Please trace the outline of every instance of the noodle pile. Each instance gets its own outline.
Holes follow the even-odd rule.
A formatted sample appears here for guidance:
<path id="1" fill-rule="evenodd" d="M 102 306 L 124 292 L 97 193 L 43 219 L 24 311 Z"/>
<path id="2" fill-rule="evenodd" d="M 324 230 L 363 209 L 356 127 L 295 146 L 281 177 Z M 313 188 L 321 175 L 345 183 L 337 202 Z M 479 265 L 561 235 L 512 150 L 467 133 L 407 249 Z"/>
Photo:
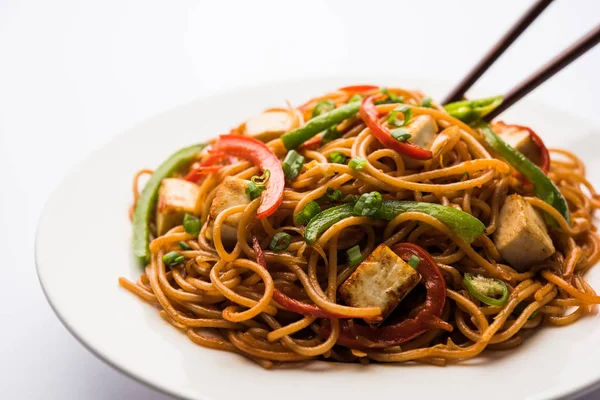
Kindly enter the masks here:
<path id="1" fill-rule="evenodd" d="M 572 216 L 570 224 L 551 206 L 534 196 L 531 185 L 523 181 L 506 162 L 494 157 L 483 147 L 480 133 L 447 113 L 435 103 L 432 108 L 411 107 L 413 116 L 425 114 L 433 116 L 446 140 L 439 140 L 432 159 L 407 166 L 406 158 L 380 144 L 358 115 L 340 123 L 341 137 L 314 149 L 298 149 L 306 160 L 297 178 L 286 183 L 282 205 L 269 218 L 255 219 L 260 197 L 248 204 L 227 209 L 211 221 L 208 214 L 219 184 L 228 176 L 248 179 L 262 172 L 248 161 L 237 160 L 199 181 L 202 229 L 196 238 L 179 226 L 150 242 L 151 260 L 136 283 L 120 278 L 120 285 L 157 308 L 164 319 L 201 346 L 239 353 L 268 368 L 284 363 L 317 360 L 348 362 L 396 362 L 413 361 L 440 365 L 477 356 L 485 349 L 500 350 L 516 348 L 537 328 L 543 325 L 568 325 L 595 311 L 600 300 L 583 276 L 600 258 L 599 239 L 591 216 L 600 203 L 593 186 L 586 180 L 584 163 L 567 150 L 552 149 L 549 176 L 567 200 Z M 341 326 L 336 318 L 306 317 L 286 309 L 272 299 L 275 288 L 292 298 L 352 318 L 353 323 L 365 325 L 362 318 L 369 316 L 367 308 L 346 307 L 338 297 L 338 288 L 354 271 L 344 256 L 346 250 L 358 244 L 364 259 L 380 244 L 392 245 L 403 242 L 415 243 L 428 251 L 442 272 L 447 286 L 445 307 L 441 317 L 451 329 L 434 328 L 396 347 L 370 348 L 369 343 L 357 350 L 337 344 Z M 311 201 L 326 196 L 328 188 L 341 191 L 344 196 L 378 191 L 388 199 L 436 203 L 457 208 L 481 220 L 486 232 L 469 245 L 435 217 L 417 212 L 406 212 L 389 221 L 357 216 L 344 219 L 327 229 L 312 246 L 304 242 L 304 226 L 295 223 L 293 218 Z M 505 265 L 491 237 L 498 227 L 498 214 L 507 196 L 513 193 L 521 194 L 533 207 L 552 216 L 560 226 L 550 230 L 556 253 L 523 273 Z M 466 272 L 499 278 L 507 284 L 511 295 L 503 306 L 489 306 L 479 301 L 464 287 L 463 278 Z M 341 90 L 313 99 L 301 107 L 280 109 L 292 115 L 296 129 L 310 119 L 310 108 L 325 98 L 339 105 L 348 103 L 348 95 Z M 221 227 L 228 216 L 241 213 L 235 248 L 227 247 L 221 239 Z M 332 152 L 341 152 L 349 158 L 361 157 L 368 162 L 361 171 L 327 161 Z M 293 240 L 283 252 L 268 251 L 269 242 L 277 232 L 287 232 Z M 416 90 L 388 89 L 409 105 L 420 105 L 425 96 Z M 186 258 L 184 263 L 170 267 L 163 264 L 163 256 L 174 249 Z M 287 151 L 279 137 L 266 144 L 282 160 Z M 252 240 L 255 235 L 265 252 L 267 268 L 258 261 Z M 397 307 L 404 312 L 410 304 L 418 305 L 419 293 L 413 293 Z M 396 104 L 383 104 L 376 106 L 384 119 Z M 134 197 L 137 202 L 139 177 L 153 171 L 141 170 L 134 179 Z M 178 242 L 183 241 L 192 249 L 182 251 Z M 198 162 L 210 155 L 207 150 L 198 155 Z M 330 327 L 328 335 L 322 335 L 323 322 Z M 242 132 L 244 123 L 233 131 Z"/>

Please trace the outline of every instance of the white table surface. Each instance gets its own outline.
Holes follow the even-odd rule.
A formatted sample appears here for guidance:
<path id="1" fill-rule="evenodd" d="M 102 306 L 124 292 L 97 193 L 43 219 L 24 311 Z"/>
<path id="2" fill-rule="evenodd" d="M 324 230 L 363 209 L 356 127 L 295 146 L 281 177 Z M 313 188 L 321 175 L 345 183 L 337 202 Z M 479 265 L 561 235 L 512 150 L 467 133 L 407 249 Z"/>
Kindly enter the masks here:
<path id="1" fill-rule="evenodd" d="M 0 1 L 0 168 L 3 186 L 0 190 L 0 299 L 0 398 L 18 399 L 163 399 L 167 398 L 121 374 L 94 357 L 65 330 L 46 303 L 35 274 L 33 247 L 37 220 L 47 197 L 65 174 L 93 150 L 127 128 L 159 112 L 213 93 L 274 80 L 339 74 L 396 73 L 401 84 L 413 76 L 429 76 L 450 81 L 460 78 L 527 6 L 529 2 L 438 1 L 253 1 L 237 2 L 153 1 L 147 0 L 90 2 L 68 1 Z M 600 21 L 600 1 L 557 0 L 480 82 L 482 86 L 501 93 Z M 529 96 L 541 102 L 550 103 L 599 124 L 600 48 L 596 48 Z M 584 398 L 600 398 L 600 390 Z M 68 238 L 63 245 L 68 258 Z"/>

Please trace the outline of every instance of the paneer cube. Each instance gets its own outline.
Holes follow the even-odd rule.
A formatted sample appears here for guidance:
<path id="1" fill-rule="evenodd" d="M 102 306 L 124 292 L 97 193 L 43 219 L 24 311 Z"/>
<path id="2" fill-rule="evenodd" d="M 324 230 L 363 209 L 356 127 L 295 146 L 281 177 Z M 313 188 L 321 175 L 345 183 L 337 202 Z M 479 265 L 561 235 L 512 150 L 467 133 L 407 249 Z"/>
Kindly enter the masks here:
<path id="1" fill-rule="evenodd" d="M 245 134 L 263 141 L 269 141 L 276 138 L 292 129 L 294 123 L 294 119 L 290 112 L 284 111 L 268 111 L 251 118 L 245 123 Z"/>
<path id="2" fill-rule="evenodd" d="M 509 265 L 519 271 L 525 271 L 534 263 L 548 258 L 555 252 L 555 248 L 542 218 L 530 204 L 519 195 L 514 194 L 507 197 L 499 213 L 498 226 L 493 238 L 498 251 Z"/>
<path id="3" fill-rule="evenodd" d="M 366 322 L 377 324 L 382 322 L 396 307 L 413 288 L 417 285 L 421 278 L 417 271 L 411 267 L 387 246 L 382 243 L 363 261 L 346 281 L 339 288 L 340 295 L 347 305 L 355 307 L 380 307 L 382 311 L 381 317 Z"/>
<path id="4" fill-rule="evenodd" d="M 492 127 L 494 132 L 498 134 L 505 142 L 527 157 L 532 162 L 537 165 L 541 165 L 541 153 L 539 147 L 532 139 L 528 130 L 522 127 L 515 125 L 508 125 L 501 122 L 494 123 Z"/>
<path id="5" fill-rule="evenodd" d="M 429 150 L 435 140 L 438 130 L 437 124 L 434 118 L 429 115 L 417 115 L 411 119 L 409 123 L 403 128 L 411 135 L 410 142 L 422 148 Z M 416 160 L 409 157 L 403 157 L 407 169 L 416 169 L 423 165 L 423 161 Z"/>
<path id="6" fill-rule="evenodd" d="M 210 212 L 210 218 L 213 223 L 219 213 L 226 209 L 240 205 L 248 204 L 252 201 L 247 193 L 246 195 L 246 189 L 249 181 L 234 177 L 228 177 L 219 185 L 214 199 L 211 205 Z M 237 240 L 237 227 L 242 213 L 236 213 L 226 218 L 222 227 L 221 232 L 223 241 L 231 242 Z"/>
<path id="7" fill-rule="evenodd" d="M 182 224 L 185 213 L 196 214 L 196 204 L 200 191 L 199 186 L 194 183 L 182 179 L 174 178 L 167 178 L 162 180 L 158 196 L 158 201 L 156 219 L 157 231 L 158 235 L 162 235 L 175 226 Z"/>

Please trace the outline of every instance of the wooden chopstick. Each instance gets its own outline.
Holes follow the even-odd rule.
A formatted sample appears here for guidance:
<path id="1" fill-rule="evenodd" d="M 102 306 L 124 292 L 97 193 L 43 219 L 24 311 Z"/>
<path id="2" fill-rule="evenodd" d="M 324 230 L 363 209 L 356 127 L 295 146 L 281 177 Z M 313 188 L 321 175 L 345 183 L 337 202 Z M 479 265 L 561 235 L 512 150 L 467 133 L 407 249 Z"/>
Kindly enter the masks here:
<path id="1" fill-rule="evenodd" d="M 544 10 L 553 0 L 539 0 L 532 6 L 526 12 L 509 30 L 463 79 L 455 89 L 454 88 L 442 103 L 445 104 L 461 100 L 466 92 L 504 52 L 527 28 Z"/>
<path id="2" fill-rule="evenodd" d="M 502 104 L 484 118 L 488 122 L 497 116 L 541 84 L 600 42 L 600 23 L 597 26 L 568 48 L 547 63 L 515 87 L 506 94 Z"/>

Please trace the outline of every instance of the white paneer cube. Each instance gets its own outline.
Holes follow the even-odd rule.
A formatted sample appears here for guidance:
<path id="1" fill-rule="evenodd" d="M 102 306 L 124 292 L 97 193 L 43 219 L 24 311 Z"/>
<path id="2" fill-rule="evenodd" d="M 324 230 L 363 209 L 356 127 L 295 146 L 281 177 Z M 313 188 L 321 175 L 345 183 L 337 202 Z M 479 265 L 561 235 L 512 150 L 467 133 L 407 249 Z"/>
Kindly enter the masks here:
<path id="1" fill-rule="evenodd" d="M 429 150 L 434 142 L 438 131 L 438 127 L 434 118 L 429 115 L 419 115 L 412 118 L 408 124 L 403 128 L 411 135 L 410 142 L 422 148 Z M 403 156 L 406 168 L 411 169 L 416 169 L 423 165 L 423 161 L 415 160 L 409 157 Z"/>
<path id="2" fill-rule="evenodd" d="M 514 125 L 508 125 L 500 122 L 498 123 L 494 123 L 492 127 L 494 132 L 498 134 L 505 142 L 527 157 L 532 162 L 537 165 L 541 165 L 541 153 L 539 147 L 532 139 L 529 131 L 522 127 Z"/>
<path id="3" fill-rule="evenodd" d="M 251 118 L 245 123 L 245 128 L 244 133 L 248 135 L 263 141 L 269 141 L 276 138 L 292 129 L 294 123 L 294 119 L 290 112 L 284 111 L 268 111 Z"/>
<path id="4" fill-rule="evenodd" d="M 500 211 L 498 221 L 498 227 L 494 234 L 494 242 L 499 252 L 507 263 L 518 271 L 526 271 L 531 264 L 548 258 L 555 252 L 555 248 L 542 218 L 521 195 L 514 194 L 507 197 Z"/>
<path id="5" fill-rule="evenodd" d="M 374 320 L 368 320 L 369 323 L 381 323 L 396 307 L 413 288 L 417 285 L 421 278 L 417 271 L 411 267 L 387 246 L 382 243 L 363 261 L 346 281 L 339 288 L 340 295 L 347 305 L 354 307 L 380 307 L 382 311 L 381 317 Z"/>
<path id="6" fill-rule="evenodd" d="M 158 199 L 156 221 L 158 235 L 162 235 L 172 228 L 182 223 L 185 213 L 196 214 L 196 204 L 200 191 L 199 186 L 194 183 L 182 179 L 174 178 L 167 178 L 162 180 L 158 195 Z"/>
<path id="7" fill-rule="evenodd" d="M 211 205 L 210 212 L 211 221 L 214 222 L 219 213 L 226 209 L 240 205 L 250 204 L 251 200 L 248 194 L 246 194 L 246 189 L 249 181 L 234 177 L 228 177 L 219 185 L 214 199 Z M 231 242 L 237 240 L 237 226 L 241 217 L 241 213 L 237 213 L 227 217 L 224 222 L 221 231 L 222 241 Z"/>

